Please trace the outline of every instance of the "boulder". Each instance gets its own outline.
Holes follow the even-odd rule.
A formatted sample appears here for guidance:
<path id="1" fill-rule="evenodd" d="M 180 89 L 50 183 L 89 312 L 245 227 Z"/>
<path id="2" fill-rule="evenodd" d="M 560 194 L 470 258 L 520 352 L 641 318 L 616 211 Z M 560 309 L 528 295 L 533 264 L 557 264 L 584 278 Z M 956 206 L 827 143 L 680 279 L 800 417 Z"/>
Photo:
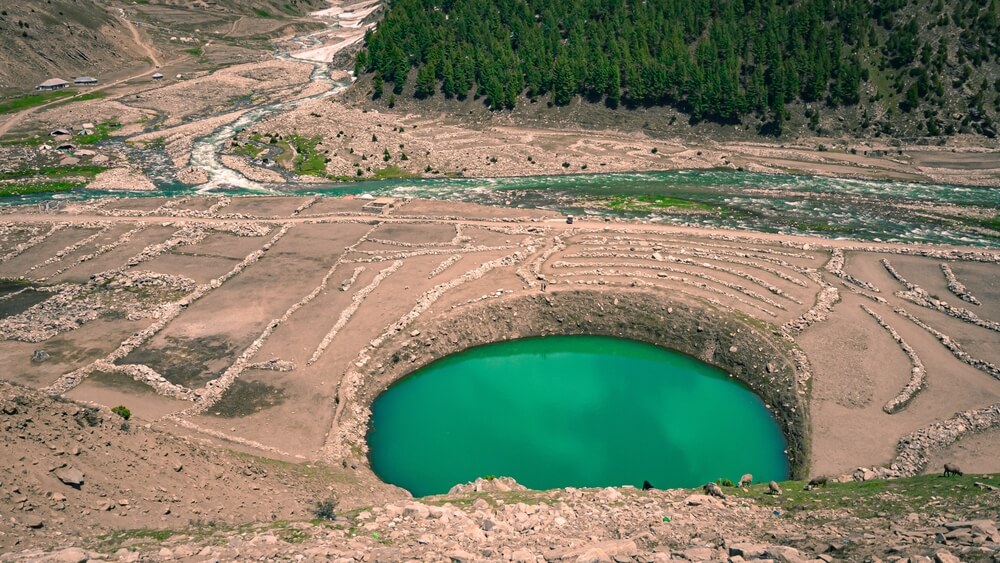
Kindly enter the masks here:
<path id="1" fill-rule="evenodd" d="M 765 551 L 765 556 L 780 563 L 805 563 L 810 559 L 794 548 L 785 546 L 768 546 Z"/>
<path id="2" fill-rule="evenodd" d="M 84 482 L 84 474 L 78 469 L 71 467 L 66 467 L 56 471 L 55 476 L 63 483 L 77 489 L 81 488 L 81 487 Z"/>
<path id="3" fill-rule="evenodd" d="M 37 560 L 38 562 L 53 563 L 84 563 L 90 559 L 88 552 L 80 548 L 72 547 L 50 553 Z"/>
<path id="4" fill-rule="evenodd" d="M 613 563 L 613 561 L 607 553 L 598 548 L 590 548 L 574 560 L 577 563 Z"/>
<path id="5" fill-rule="evenodd" d="M 766 547 L 760 544 L 744 543 L 737 543 L 729 546 L 729 556 L 740 556 L 746 559 L 759 559 L 763 557 L 766 551 Z"/>
<path id="6" fill-rule="evenodd" d="M 36 363 L 40 363 L 50 359 L 50 354 L 43 349 L 38 349 L 33 352 L 32 356 L 31 361 Z"/>
<path id="7" fill-rule="evenodd" d="M 684 550 L 682 553 L 685 558 L 690 561 L 707 561 L 715 559 L 716 554 L 716 550 L 708 547 L 695 547 Z"/>
<path id="8" fill-rule="evenodd" d="M 415 502 L 406 506 L 403 511 L 403 516 L 420 520 L 428 518 L 430 515 L 430 511 L 428 507 L 420 503 Z"/>
<path id="9" fill-rule="evenodd" d="M 961 563 L 960 559 L 949 552 L 944 550 L 942 550 L 935 553 L 934 558 L 935 563 Z"/>

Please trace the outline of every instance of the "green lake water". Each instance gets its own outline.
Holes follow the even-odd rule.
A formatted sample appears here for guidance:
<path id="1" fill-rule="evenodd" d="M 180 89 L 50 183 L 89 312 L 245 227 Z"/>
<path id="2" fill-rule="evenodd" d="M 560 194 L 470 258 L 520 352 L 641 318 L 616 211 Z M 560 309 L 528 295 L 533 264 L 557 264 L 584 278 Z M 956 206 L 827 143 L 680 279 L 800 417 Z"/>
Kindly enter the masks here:
<path id="1" fill-rule="evenodd" d="M 789 470 L 782 432 L 758 396 L 720 370 L 682 354 L 635 341 L 593 336 L 555 336 L 512 341 L 478 347 L 441 359 L 399 381 L 375 400 L 368 438 L 372 468 L 384 480 L 420 496 L 446 492 L 453 485 L 489 475 L 510 476 L 531 489 L 640 485 L 647 479 L 657 488 L 694 487 L 721 477 L 736 481 L 744 473 L 752 473 L 757 481 L 787 479 Z"/>

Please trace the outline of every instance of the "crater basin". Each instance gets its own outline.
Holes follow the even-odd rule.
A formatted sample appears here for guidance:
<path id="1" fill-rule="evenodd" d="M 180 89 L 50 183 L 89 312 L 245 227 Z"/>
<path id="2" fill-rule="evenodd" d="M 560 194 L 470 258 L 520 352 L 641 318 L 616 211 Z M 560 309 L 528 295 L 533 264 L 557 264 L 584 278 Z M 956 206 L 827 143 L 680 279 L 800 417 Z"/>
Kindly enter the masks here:
<path id="1" fill-rule="evenodd" d="M 368 438 L 372 468 L 383 480 L 422 496 L 447 492 L 451 486 L 489 475 L 510 476 L 531 489 L 639 485 L 646 479 L 658 488 L 694 487 L 722 477 L 736 482 L 743 473 L 753 473 L 755 481 L 784 480 L 789 475 L 784 436 L 759 396 L 721 370 L 683 354 L 641 342 L 599 336 L 549 336 L 501 342 L 470 349 L 438 360 L 400 380 L 375 399 Z"/>

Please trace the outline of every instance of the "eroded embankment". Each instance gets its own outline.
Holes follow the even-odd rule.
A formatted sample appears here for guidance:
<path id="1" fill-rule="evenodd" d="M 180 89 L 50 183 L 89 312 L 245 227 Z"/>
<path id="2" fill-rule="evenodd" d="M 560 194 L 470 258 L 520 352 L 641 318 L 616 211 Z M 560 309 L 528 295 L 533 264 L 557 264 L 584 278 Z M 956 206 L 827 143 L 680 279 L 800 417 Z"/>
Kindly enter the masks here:
<path id="1" fill-rule="evenodd" d="M 466 306 L 417 324 L 381 346 L 356 380 L 360 382 L 356 389 L 341 389 L 338 399 L 350 401 L 337 422 L 347 443 L 340 446 L 366 449 L 364 438 L 373 400 L 392 383 L 436 360 L 474 346 L 520 338 L 551 335 L 595 335 L 632 339 L 683 352 L 722 369 L 747 385 L 761 397 L 774 416 L 785 437 L 792 478 L 802 478 L 808 472 L 808 412 L 806 395 L 798 393 L 791 344 L 780 338 L 778 331 L 742 315 L 721 309 L 691 297 L 643 289 L 615 291 L 577 290 L 514 296 L 506 299 Z"/>

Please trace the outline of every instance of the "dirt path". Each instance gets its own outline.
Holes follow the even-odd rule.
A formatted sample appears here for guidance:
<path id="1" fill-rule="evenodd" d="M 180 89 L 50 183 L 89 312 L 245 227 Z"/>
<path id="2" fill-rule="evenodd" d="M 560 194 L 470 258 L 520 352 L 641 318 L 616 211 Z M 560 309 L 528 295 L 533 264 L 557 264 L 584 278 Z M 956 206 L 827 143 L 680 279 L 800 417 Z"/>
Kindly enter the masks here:
<path id="1" fill-rule="evenodd" d="M 147 56 L 152 62 L 155 68 L 159 68 L 161 64 L 152 46 L 145 41 L 134 24 L 122 14 L 118 18 L 129 30 L 135 43 L 145 52 Z"/>

